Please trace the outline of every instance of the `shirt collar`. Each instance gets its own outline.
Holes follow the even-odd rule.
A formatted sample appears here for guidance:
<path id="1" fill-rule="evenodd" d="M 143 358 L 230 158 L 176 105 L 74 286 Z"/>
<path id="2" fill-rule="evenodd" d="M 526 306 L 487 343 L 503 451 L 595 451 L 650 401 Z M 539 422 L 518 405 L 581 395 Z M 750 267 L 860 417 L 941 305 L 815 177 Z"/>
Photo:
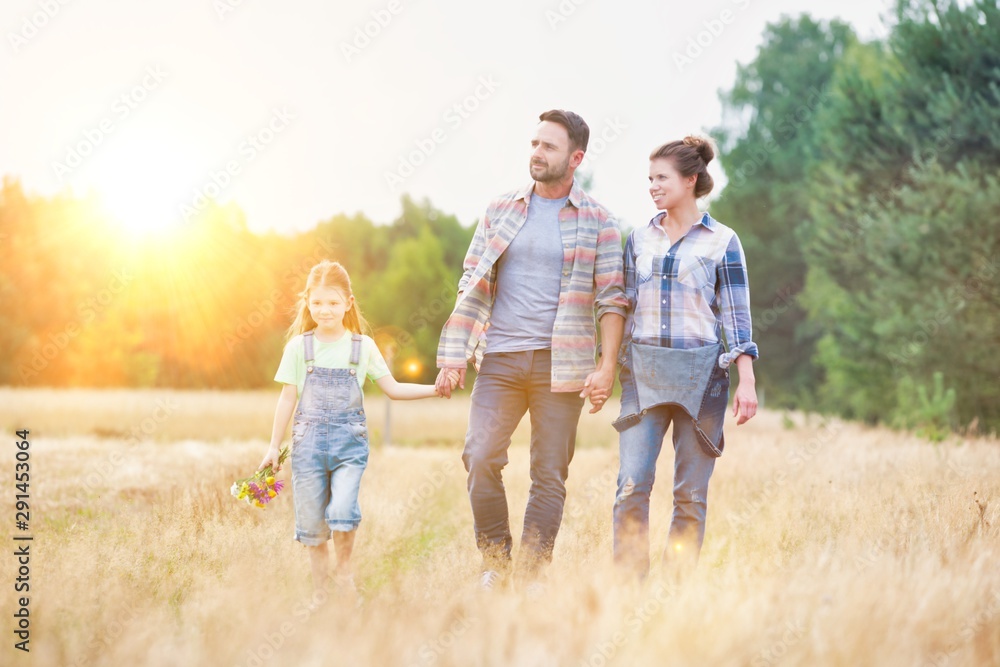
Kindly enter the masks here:
<path id="1" fill-rule="evenodd" d="M 696 225 L 701 225 L 710 231 L 715 231 L 717 223 L 711 216 L 708 211 L 703 211 L 700 219 L 693 224 Z M 651 219 L 647 226 L 648 227 L 656 227 L 662 230 L 659 223 L 666 214 L 666 211 L 661 211 Z"/>
<path id="2" fill-rule="evenodd" d="M 574 178 L 572 187 L 567 199 L 575 208 L 580 208 L 584 192 L 578 181 Z M 535 181 L 531 181 L 516 193 L 515 200 L 524 200 L 527 205 L 535 186 Z"/>

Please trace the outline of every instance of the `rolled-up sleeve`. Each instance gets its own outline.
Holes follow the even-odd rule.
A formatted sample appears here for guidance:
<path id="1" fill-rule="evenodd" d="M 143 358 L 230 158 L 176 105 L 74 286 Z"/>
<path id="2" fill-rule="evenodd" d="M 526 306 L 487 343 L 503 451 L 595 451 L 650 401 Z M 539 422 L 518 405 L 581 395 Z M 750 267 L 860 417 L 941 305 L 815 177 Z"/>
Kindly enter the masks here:
<path id="1" fill-rule="evenodd" d="M 598 321 L 606 314 L 613 313 L 625 317 L 628 304 L 624 288 L 623 261 L 622 252 L 621 233 L 617 220 L 608 215 L 599 228 L 594 272 L 595 294 L 595 314 Z"/>
<path id="2" fill-rule="evenodd" d="M 721 367 L 726 368 L 742 354 L 751 355 L 755 360 L 759 355 L 758 346 L 752 339 L 749 284 L 744 252 L 738 237 L 734 234 L 717 269 L 717 280 L 719 311 L 730 351 L 720 357 L 719 363 Z"/>
<path id="3" fill-rule="evenodd" d="M 623 251 L 624 283 L 625 294 L 627 301 L 627 311 L 632 314 L 636 307 L 637 300 L 636 285 L 635 241 L 635 236 L 636 232 L 633 231 L 627 239 Z"/>

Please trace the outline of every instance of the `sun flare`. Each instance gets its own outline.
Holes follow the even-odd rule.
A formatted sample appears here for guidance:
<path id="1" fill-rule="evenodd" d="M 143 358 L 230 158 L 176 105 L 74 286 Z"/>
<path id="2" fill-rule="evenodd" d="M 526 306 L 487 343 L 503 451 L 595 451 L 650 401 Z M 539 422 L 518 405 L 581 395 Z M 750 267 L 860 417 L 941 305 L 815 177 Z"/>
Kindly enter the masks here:
<path id="1" fill-rule="evenodd" d="M 161 236 L 177 230 L 184 222 L 179 205 L 190 198 L 191 183 L 198 170 L 192 159 L 179 145 L 169 143 L 165 138 L 133 141 L 110 150 L 95 168 L 92 177 L 93 187 L 98 191 L 104 208 L 124 234 L 133 237 Z"/>

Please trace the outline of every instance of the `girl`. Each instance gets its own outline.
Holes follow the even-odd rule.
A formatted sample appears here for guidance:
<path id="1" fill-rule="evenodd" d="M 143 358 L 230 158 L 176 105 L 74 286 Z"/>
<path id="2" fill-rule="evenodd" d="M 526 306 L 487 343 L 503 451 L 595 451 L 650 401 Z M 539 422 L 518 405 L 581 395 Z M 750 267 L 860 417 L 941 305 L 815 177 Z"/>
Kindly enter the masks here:
<path id="1" fill-rule="evenodd" d="M 305 290 L 299 294 L 296 316 L 286 335 L 289 339 L 274 380 L 284 384 L 278 400 L 269 447 L 258 469 L 271 465 L 277 472 L 281 442 L 294 409 L 295 418 L 292 431 L 292 481 L 295 505 L 295 539 L 305 545 L 310 555 L 313 585 L 317 591 L 326 589 L 329 558 L 327 544 L 332 532 L 337 558 L 336 582 L 351 593 L 354 587 L 350 564 L 355 533 L 361 519 L 358 497 L 360 479 L 368 461 L 369 447 L 361 388 L 366 377 L 371 378 L 390 399 L 406 400 L 437 396 L 435 386 L 396 382 L 372 338 L 361 334 L 369 328 L 355 301 L 347 271 L 338 263 L 324 259 L 310 270 Z"/>
<path id="2" fill-rule="evenodd" d="M 650 155 L 649 192 L 659 213 L 646 225 L 632 231 L 624 248 L 625 285 L 629 304 L 621 358 L 622 410 L 614 425 L 620 436 L 620 468 L 614 513 L 614 559 L 645 577 L 649 567 L 649 501 L 657 461 L 668 426 L 673 422 L 674 472 L 674 504 L 664 563 L 693 565 L 702 544 L 706 518 L 708 481 L 724 446 L 722 429 L 728 397 L 730 365 L 735 361 L 741 379 L 732 406 L 739 426 L 754 416 L 757 406 L 752 362 L 759 354 L 752 340 L 748 282 L 743 249 L 735 232 L 698 209 L 696 200 L 710 193 L 713 183 L 706 166 L 715 157 L 711 142 L 701 137 L 690 136 L 662 145 Z M 729 351 L 722 344 L 723 331 Z"/>

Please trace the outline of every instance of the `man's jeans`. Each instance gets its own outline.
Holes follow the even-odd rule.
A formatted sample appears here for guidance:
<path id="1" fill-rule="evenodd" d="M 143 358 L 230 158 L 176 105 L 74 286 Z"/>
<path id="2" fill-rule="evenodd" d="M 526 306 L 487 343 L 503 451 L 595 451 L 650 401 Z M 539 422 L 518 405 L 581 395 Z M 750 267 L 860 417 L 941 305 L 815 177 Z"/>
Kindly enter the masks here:
<path id="1" fill-rule="evenodd" d="M 717 459 L 708 454 L 700 443 L 691 418 L 685 410 L 673 405 L 662 405 L 648 409 L 640 422 L 620 432 L 620 468 L 617 493 L 613 511 L 614 525 L 614 554 L 616 562 L 635 569 L 641 577 L 649 570 L 649 538 L 648 534 L 650 493 L 654 482 L 656 464 L 668 426 L 673 422 L 672 438 L 675 452 L 674 471 L 673 513 L 664 561 L 695 561 L 702 545 L 705 529 L 708 485 Z M 702 426 L 710 432 L 720 427 L 724 414 L 724 396 L 723 411 L 713 411 L 707 421 L 703 418 Z"/>
<path id="2" fill-rule="evenodd" d="M 477 545 L 483 554 L 485 569 L 503 569 L 509 566 L 512 544 L 502 470 L 508 462 L 507 452 L 513 432 L 527 410 L 531 419 L 530 462 L 531 485 L 524 519 L 520 559 L 527 573 L 542 563 L 550 561 L 555 540 L 561 523 L 569 465 L 574 453 L 576 429 L 584 401 L 576 392 L 551 392 L 551 350 L 534 350 L 508 353 L 488 353 L 484 356 L 473 390 L 469 425 L 463 457 L 468 476 L 468 487 L 473 513 Z"/>

